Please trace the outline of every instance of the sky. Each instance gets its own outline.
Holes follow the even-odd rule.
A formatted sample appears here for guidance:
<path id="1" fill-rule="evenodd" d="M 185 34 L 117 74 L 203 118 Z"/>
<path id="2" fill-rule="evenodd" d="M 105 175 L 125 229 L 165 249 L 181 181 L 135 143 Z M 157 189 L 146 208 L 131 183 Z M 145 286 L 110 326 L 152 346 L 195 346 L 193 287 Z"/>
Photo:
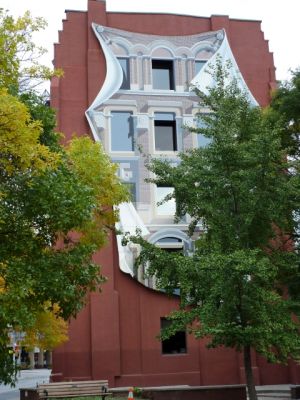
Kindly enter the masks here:
<path id="1" fill-rule="evenodd" d="M 276 69 L 276 76 L 278 80 L 285 80 L 290 79 L 290 71 L 300 67 L 300 26 L 299 22 L 300 8 L 300 0 L 273 1 L 269 0 L 146 0 L 106 0 L 107 11 L 136 12 L 159 12 L 191 15 L 208 17 L 214 14 L 228 15 L 233 18 L 261 20 L 265 39 L 269 41 L 269 50 L 273 52 Z M 65 9 L 82 10 L 87 10 L 87 0 L 0 0 L 0 7 L 9 10 L 12 15 L 17 16 L 21 15 L 27 10 L 31 11 L 31 15 L 44 17 L 48 23 L 48 27 L 35 38 L 36 42 L 47 48 L 48 54 L 42 61 L 50 66 L 53 58 L 53 43 L 58 42 L 58 32 L 62 27 L 62 21 L 65 17 Z"/>

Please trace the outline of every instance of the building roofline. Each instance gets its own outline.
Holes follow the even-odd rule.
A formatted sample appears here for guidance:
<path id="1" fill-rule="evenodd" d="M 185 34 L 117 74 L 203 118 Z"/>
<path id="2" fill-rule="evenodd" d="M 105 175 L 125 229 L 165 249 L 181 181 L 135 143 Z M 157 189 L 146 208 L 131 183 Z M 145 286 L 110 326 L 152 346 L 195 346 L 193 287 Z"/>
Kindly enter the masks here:
<path id="1" fill-rule="evenodd" d="M 69 9 L 65 9 L 64 12 L 66 13 L 70 12 L 81 13 L 87 13 L 87 10 L 79 10 Z"/>
<path id="2" fill-rule="evenodd" d="M 190 14 L 182 14 L 167 12 L 150 12 L 130 11 L 131 12 L 123 11 L 107 11 L 108 14 L 117 14 L 115 13 L 122 14 L 132 14 L 153 15 L 170 15 L 186 17 L 201 18 L 209 19 L 212 17 L 227 17 L 231 20 L 243 21 L 256 22 L 262 22 L 262 20 L 249 19 L 245 18 L 232 18 L 228 15 L 222 14 L 211 14 L 211 16 L 202 16 Z"/>
<path id="3" fill-rule="evenodd" d="M 225 17 L 231 20 L 232 21 L 236 21 L 257 22 L 262 22 L 262 20 L 258 19 L 237 18 L 237 17 L 232 18 L 228 15 L 226 14 L 211 14 L 211 16 L 202 16 L 190 14 L 181 14 L 169 12 L 153 12 L 129 11 L 106 11 L 107 14 L 130 14 L 151 15 L 169 15 L 183 17 L 190 17 L 197 18 L 210 19 L 213 17 Z M 87 13 L 87 10 L 81 10 L 67 9 L 66 8 L 65 13 L 70 12 L 83 13 Z"/>

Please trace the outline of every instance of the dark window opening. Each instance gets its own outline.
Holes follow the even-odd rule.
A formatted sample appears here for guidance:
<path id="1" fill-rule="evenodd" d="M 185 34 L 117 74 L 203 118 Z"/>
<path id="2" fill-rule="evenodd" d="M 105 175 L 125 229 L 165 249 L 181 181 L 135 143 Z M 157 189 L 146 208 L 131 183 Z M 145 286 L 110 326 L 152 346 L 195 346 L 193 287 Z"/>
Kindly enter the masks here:
<path id="1" fill-rule="evenodd" d="M 134 149 L 133 119 L 131 112 L 117 111 L 119 112 L 111 112 L 111 151 L 133 151 Z"/>
<path id="2" fill-rule="evenodd" d="M 186 338 L 186 332 L 184 331 L 177 331 L 176 333 L 169 338 L 164 340 L 162 340 L 162 354 L 183 354 L 187 353 Z M 171 321 L 170 321 L 165 318 L 161 318 L 161 330 L 168 328 L 171 324 Z"/>
<path id="3" fill-rule="evenodd" d="M 123 73 L 123 80 L 120 89 L 130 89 L 130 82 L 129 63 L 129 59 L 125 58 L 118 58 L 118 60 L 121 66 Z"/>
<path id="4" fill-rule="evenodd" d="M 178 238 L 174 237 L 167 237 L 159 239 L 156 243 L 156 245 L 161 248 L 168 252 L 177 252 L 183 254 L 183 251 L 184 245 L 182 240 Z"/>
<path id="5" fill-rule="evenodd" d="M 155 126 L 155 150 L 162 151 L 177 151 L 176 123 L 175 119 L 173 114 L 166 114 L 165 116 L 161 113 L 155 115 L 154 128 Z M 172 119 L 167 118 L 172 115 Z"/>
<path id="6" fill-rule="evenodd" d="M 158 243 L 182 243 L 182 240 L 178 238 L 174 237 L 165 237 L 160 239 L 159 239 Z"/>
<path id="7" fill-rule="evenodd" d="M 152 60 L 152 69 L 153 87 L 154 89 L 169 90 L 173 90 L 175 89 L 174 80 L 173 65 L 173 61 L 169 60 Z"/>

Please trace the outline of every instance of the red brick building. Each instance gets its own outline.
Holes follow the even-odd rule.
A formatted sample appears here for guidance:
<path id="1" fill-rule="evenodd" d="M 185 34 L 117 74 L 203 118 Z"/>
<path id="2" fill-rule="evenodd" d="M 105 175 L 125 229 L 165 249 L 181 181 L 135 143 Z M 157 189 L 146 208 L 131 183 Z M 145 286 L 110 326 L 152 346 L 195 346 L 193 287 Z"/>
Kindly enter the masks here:
<path id="1" fill-rule="evenodd" d="M 120 177 L 132 191 L 133 205 L 125 205 L 121 212 L 120 228 L 140 226 L 148 240 L 168 250 L 181 249 L 187 253 L 193 249 L 193 240 L 187 236 L 188 219 L 174 225 L 173 220 L 174 204 L 155 205 L 171 188 L 154 187 L 144 182 L 147 173 L 137 145 L 152 155 L 166 157 L 176 164 L 178 151 L 203 145 L 200 138 L 184 129 L 187 124 L 192 124 L 199 109 L 196 96 L 189 90 L 188 82 L 194 82 L 204 89 L 207 81 L 204 75 L 207 64 L 213 63 L 218 54 L 232 61 L 232 71 L 253 102 L 265 106 L 269 101 L 270 91 L 275 85 L 275 71 L 273 59 L 262 31 L 260 21 L 231 19 L 227 16 L 196 17 L 167 14 L 119 13 L 107 12 L 103 0 L 88 0 L 88 11 L 68 11 L 55 48 L 55 67 L 64 68 L 64 79 L 53 80 L 51 90 L 51 103 L 58 111 L 58 127 L 68 138 L 74 133 L 88 133 L 101 143 L 114 161 L 120 165 Z M 155 282 L 144 278 L 142 272 L 136 274 L 133 269 L 134 249 L 122 248 L 116 237 L 112 236 L 109 245 L 95 256 L 108 280 L 101 294 L 90 294 L 88 305 L 70 325 L 70 341 L 54 352 L 52 373 L 61 373 L 64 379 L 109 379 L 110 386 L 145 386 L 181 384 L 200 385 L 244 383 L 243 356 L 232 350 L 223 348 L 208 350 L 204 341 L 197 341 L 191 336 L 184 334 L 174 342 L 161 344 L 156 338 L 167 314 L 179 305 L 177 297 L 170 298 L 155 289 Z M 257 385 L 295 382 L 300 373 L 294 365 L 283 366 L 273 365 L 254 355 L 253 362 Z M 209 112 L 200 108 L 200 112 Z"/>

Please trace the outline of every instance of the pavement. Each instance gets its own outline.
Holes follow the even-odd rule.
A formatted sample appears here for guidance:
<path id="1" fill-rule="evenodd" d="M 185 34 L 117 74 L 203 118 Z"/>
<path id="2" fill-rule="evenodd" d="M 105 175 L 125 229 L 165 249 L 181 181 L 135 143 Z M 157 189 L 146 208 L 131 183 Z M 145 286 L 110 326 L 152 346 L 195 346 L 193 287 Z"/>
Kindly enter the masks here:
<path id="1" fill-rule="evenodd" d="M 286 400 L 291 398 L 290 395 L 290 384 L 283 384 L 281 385 L 270 385 L 256 386 L 258 397 L 259 400 Z"/>
<path id="2" fill-rule="evenodd" d="M 40 383 L 45 383 L 49 382 L 49 377 L 52 371 L 48 369 L 35 369 L 33 370 L 22 370 L 19 375 L 18 380 L 14 389 L 6 385 L 0 385 L 0 400 L 20 400 L 20 395 L 19 388 L 27 388 L 36 387 Z M 256 387 L 258 395 L 258 400 L 285 400 L 290 399 L 290 387 L 289 383 L 284 385 L 270 385 L 258 386 Z"/>
<path id="3" fill-rule="evenodd" d="M 15 388 L 8 385 L 0 385 L 0 400 L 20 400 L 19 388 L 27 388 L 36 387 L 40 383 L 45 383 L 49 382 L 49 377 L 51 373 L 51 369 L 36 369 L 32 370 L 23 370 L 19 373 L 17 382 Z"/>

